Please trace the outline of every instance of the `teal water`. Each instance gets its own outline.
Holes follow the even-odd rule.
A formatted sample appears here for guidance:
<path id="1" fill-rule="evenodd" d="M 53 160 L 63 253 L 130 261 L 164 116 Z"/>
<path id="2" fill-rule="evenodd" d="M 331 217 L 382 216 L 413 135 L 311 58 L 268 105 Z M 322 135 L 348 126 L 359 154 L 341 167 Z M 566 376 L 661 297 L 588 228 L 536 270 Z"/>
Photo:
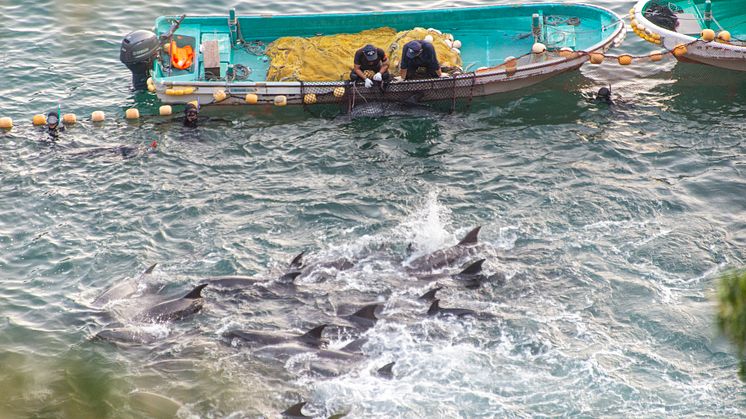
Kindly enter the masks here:
<path id="1" fill-rule="evenodd" d="M 746 399 L 731 346 L 716 333 L 712 295 L 719 272 L 744 263 L 746 244 L 746 77 L 740 73 L 665 61 L 660 64 L 588 67 L 522 92 L 473 102 L 469 111 L 359 120 L 287 110 L 277 113 L 207 111 L 211 119 L 194 131 L 154 117 L 126 124 L 122 111 L 135 104 L 149 113 L 158 108 L 154 98 L 129 92 L 130 75 L 118 61 L 118 43 L 129 30 L 150 27 L 157 15 L 186 13 L 218 14 L 235 5 L 240 12 L 338 12 L 418 7 L 416 2 L 367 3 L 359 7 L 343 1 L 250 3 L 137 1 L 26 2 L 4 0 L 0 23 L 0 116 L 12 116 L 17 126 L 0 136 L 0 418 L 273 417 L 298 400 L 310 401 L 306 413 L 323 416 L 346 410 L 350 417 L 527 417 L 559 416 L 722 417 L 746 416 Z M 159 299 L 146 291 L 97 309 L 90 302 L 110 286 L 136 278 L 152 262 L 159 265 L 143 282 L 163 295 L 183 294 L 205 276 L 237 274 L 272 278 L 304 249 L 311 261 L 357 256 L 364 259 L 347 271 L 321 270 L 298 281 L 305 298 L 264 298 L 205 290 L 205 311 L 185 321 L 162 325 L 131 325 L 158 339 L 149 344 L 118 346 L 89 339 L 113 322 L 127 323 L 131 314 Z M 337 364 L 339 376 L 323 378 L 312 367 L 317 360 L 306 354 L 279 361 L 222 343 L 221 333 L 235 327 L 300 331 L 345 312 L 349 305 L 373 301 L 385 303 L 381 321 L 369 332 L 362 362 Z M 424 319 L 425 306 L 415 300 L 429 285 L 408 279 L 397 259 L 412 242 L 418 254 L 453 244 L 475 225 L 481 225 L 486 272 L 506 274 L 505 284 L 491 283 L 476 291 L 452 289 L 442 291 L 443 307 L 466 307 L 495 315 L 491 320 Z M 64 133 L 54 146 L 30 122 L 31 116 L 57 107 L 83 117 L 100 108 L 110 117 L 101 127 L 82 122 Z M 79 155 L 92 147 L 147 144 L 157 140 L 157 151 L 126 159 L 114 154 Z M 585 96 L 610 81 L 619 104 L 611 109 L 586 103 Z M 646 54 L 651 46 L 630 35 L 619 51 Z M 396 360 L 391 381 L 375 376 L 377 367 Z M 625 15 L 633 2 L 595 2 Z M 434 2 L 432 6 L 473 5 L 481 2 Z M 334 348 L 346 344 L 347 336 L 331 336 Z"/>

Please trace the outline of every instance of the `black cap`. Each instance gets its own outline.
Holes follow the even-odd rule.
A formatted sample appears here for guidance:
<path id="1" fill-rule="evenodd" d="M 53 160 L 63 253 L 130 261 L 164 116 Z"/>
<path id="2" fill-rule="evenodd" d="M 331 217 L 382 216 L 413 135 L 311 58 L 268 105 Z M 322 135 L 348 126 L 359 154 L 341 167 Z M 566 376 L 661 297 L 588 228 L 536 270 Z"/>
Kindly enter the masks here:
<path id="1" fill-rule="evenodd" d="M 191 112 L 198 113 L 198 109 L 196 105 L 190 102 L 186 104 L 185 109 L 185 114 Z"/>
<path id="2" fill-rule="evenodd" d="M 412 59 L 418 56 L 422 51 L 422 46 L 419 41 L 412 41 L 406 44 L 407 51 L 406 52 L 406 56 L 411 59 Z"/>
<path id="3" fill-rule="evenodd" d="M 369 44 L 364 47 L 363 48 L 363 52 L 365 56 L 368 61 L 374 61 L 378 59 L 378 56 L 376 48 L 372 45 Z"/>

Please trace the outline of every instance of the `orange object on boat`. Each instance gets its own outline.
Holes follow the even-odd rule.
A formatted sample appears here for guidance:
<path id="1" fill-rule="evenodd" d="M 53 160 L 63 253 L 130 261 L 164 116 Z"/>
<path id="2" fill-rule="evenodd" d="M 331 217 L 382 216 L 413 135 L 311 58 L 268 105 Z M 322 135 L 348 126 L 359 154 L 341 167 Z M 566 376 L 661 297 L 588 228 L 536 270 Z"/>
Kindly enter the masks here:
<path id="1" fill-rule="evenodd" d="M 170 47 L 168 50 L 171 56 L 171 62 L 173 67 L 178 69 L 185 70 L 191 67 L 194 57 L 194 51 L 191 45 L 187 45 L 183 47 L 178 47 L 175 41 L 171 41 Z"/>

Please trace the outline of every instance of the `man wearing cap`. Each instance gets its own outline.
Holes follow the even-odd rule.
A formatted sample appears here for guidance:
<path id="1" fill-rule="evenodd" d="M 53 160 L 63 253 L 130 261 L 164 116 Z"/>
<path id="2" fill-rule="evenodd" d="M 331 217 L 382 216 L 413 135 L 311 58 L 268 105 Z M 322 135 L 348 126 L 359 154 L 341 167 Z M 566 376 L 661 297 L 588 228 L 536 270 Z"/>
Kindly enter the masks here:
<path id="1" fill-rule="evenodd" d="M 375 82 L 389 81 L 390 77 L 388 70 L 389 64 L 388 58 L 383 50 L 369 44 L 356 51 L 354 58 L 354 68 L 350 75 L 350 80 L 354 82 L 363 80 L 366 88 L 371 88 Z M 371 77 L 366 76 L 366 71 L 376 73 Z"/>
<path id="2" fill-rule="evenodd" d="M 410 79 L 443 77 L 434 47 L 431 43 L 417 40 L 413 40 L 404 45 L 400 67 L 400 77 L 405 80 Z"/>
<path id="3" fill-rule="evenodd" d="M 184 126 L 192 128 L 196 128 L 198 124 L 198 107 L 194 103 L 190 102 L 186 104 L 184 112 L 185 112 L 183 123 Z"/>

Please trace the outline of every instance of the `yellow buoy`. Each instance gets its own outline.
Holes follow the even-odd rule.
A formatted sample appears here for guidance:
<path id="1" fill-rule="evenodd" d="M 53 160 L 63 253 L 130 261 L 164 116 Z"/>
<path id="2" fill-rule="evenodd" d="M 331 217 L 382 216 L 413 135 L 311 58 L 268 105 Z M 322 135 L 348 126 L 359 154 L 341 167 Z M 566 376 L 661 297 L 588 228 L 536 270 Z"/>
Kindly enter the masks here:
<path id="1" fill-rule="evenodd" d="M 13 123 L 11 118 L 9 117 L 3 117 L 1 118 L 0 119 L 0 128 L 3 129 L 10 129 L 13 127 Z"/>
<path id="2" fill-rule="evenodd" d="M 662 39 L 661 38 L 660 34 L 656 33 L 653 33 L 652 35 L 653 39 L 658 40 Z"/>
<path id="3" fill-rule="evenodd" d="M 673 55 L 678 58 L 683 56 L 687 54 L 687 49 L 686 45 L 680 44 L 673 49 Z"/>
<path id="4" fill-rule="evenodd" d="M 663 58 L 663 54 L 660 52 L 656 51 L 649 53 L 649 57 L 651 61 L 656 62 L 661 61 Z"/>
<path id="5" fill-rule="evenodd" d="M 287 105 L 287 97 L 283 95 L 279 95 L 274 97 L 274 105 L 277 106 L 283 106 Z"/>
<path id="6" fill-rule="evenodd" d="M 710 29 L 704 29 L 701 33 L 701 39 L 707 42 L 710 42 L 714 40 L 716 35 L 715 34 L 714 30 Z"/>
<path id="7" fill-rule="evenodd" d="M 723 30 L 718 33 L 718 40 L 724 42 L 730 42 L 731 38 L 731 35 L 729 31 Z"/>
<path id="8" fill-rule="evenodd" d="M 46 116 L 42 114 L 36 114 L 35 116 L 34 114 L 32 121 L 33 125 L 39 126 L 40 125 L 46 125 Z"/>
<path id="9" fill-rule="evenodd" d="M 311 93 L 310 94 L 306 94 L 304 97 L 304 103 L 307 104 L 314 104 L 317 102 L 317 98 L 315 94 Z"/>
<path id="10" fill-rule="evenodd" d="M 77 118 L 75 114 L 69 113 L 68 114 L 64 114 L 62 117 L 62 122 L 65 124 L 71 125 L 76 123 L 77 122 Z"/>
<path id="11" fill-rule="evenodd" d="M 137 119 L 140 117 L 139 110 L 135 108 L 131 108 L 126 110 L 125 115 L 126 119 Z"/>
<path id="12" fill-rule="evenodd" d="M 257 104 L 258 102 L 258 94 L 248 93 L 245 98 L 245 102 L 249 104 Z"/>
<path id="13" fill-rule="evenodd" d="M 93 111 L 91 115 L 91 120 L 94 122 L 101 122 L 105 120 L 105 113 L 102 111 Z"/>
<path id="14" fill-rule="evenodd" d="M 538 43 L 533 44 L 532 48 L 531 50 L 533 54 L 541 54 L 545 52 L 546 52 L 547 49 L 545 45 L 542 43 L 536 42 Z"/>
<path id="15" fill-rule="evenodd" d="M 163 116 L 167 116 L 172 115 L 172 107 L 169 105 L 161 105 L 159 109 L 159 115 Z"/>
<path id="16" fill-rule="evenodd" d="M 590 56 L 590 63 L 596 65 L 603 63 L 605 56 L 601 53 L 591 53 Z"/>
<path id="17" fill-rule="evenodd" d="M 227 98 L 227 95 L 225 91 L 221 89 L 216 91 L 213 94 L 214 101 L 217 103 L 221 102 Z"/>
<path id="18" fill-rule="evenodd" d="M 343 87 L 338 87 L 334 89 L 333 93 L 335 97 L 340 98 L 344 96 L 345 94 L 345 88 Z"/>
<path id="19" fill-rule="evenodd" d="M 620 65 L 629 65 L 631 64 L 633 59 L 632 56 L 626 54 L 618 57 L 618 61 Z"/>
<path id="20" fill-rule="evenodd" d="M 638 23 L 636 19 L 632 19 L 630 23 L 632 28 L 636 29 L 638 25 Z"/>
<path id="21" fill-rule="evenodd" d="M 152 78 L 152 77 L 147 79 L 147 88 L 149 92 L 155 92 L 156 90 L 155 84 Z"/>

